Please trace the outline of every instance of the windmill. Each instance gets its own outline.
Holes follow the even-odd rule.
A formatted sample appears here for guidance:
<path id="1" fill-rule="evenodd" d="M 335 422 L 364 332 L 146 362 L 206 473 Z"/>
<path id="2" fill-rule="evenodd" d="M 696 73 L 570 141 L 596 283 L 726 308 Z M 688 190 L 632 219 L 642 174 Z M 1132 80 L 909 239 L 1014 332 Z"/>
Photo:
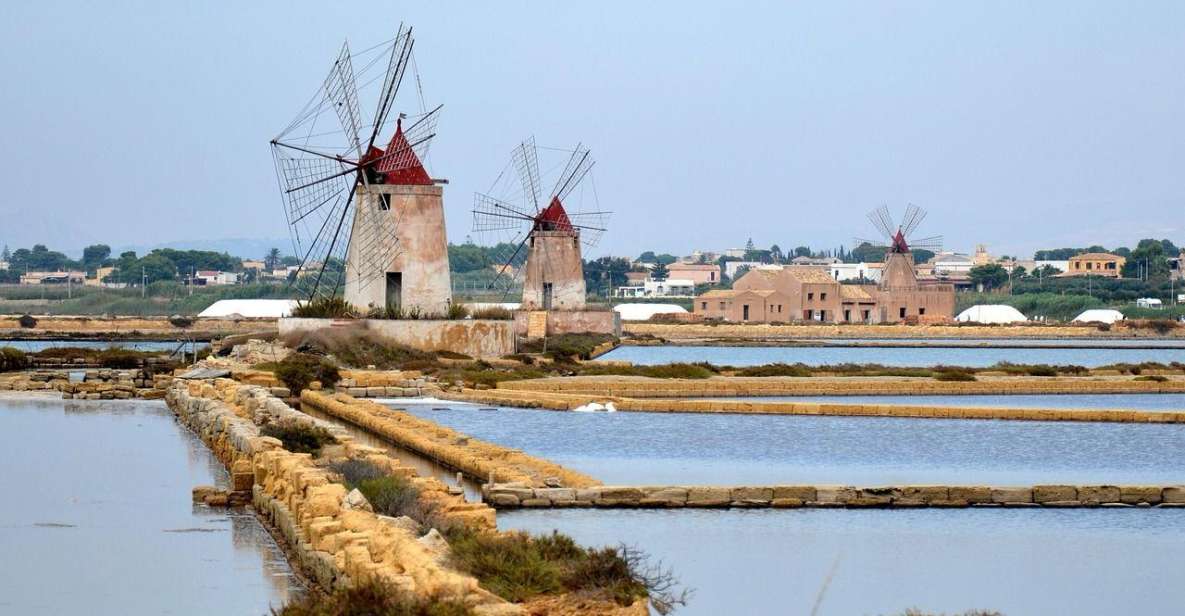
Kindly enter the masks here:
<path id="1" fill-rule="evenodd" d="M 884 205 L 869 212 L 867 217 L 884 239 L 879 241 L 856 238 L 857 245 L 865 244 L 872 247 L 885 249 L 885 264 L 881 276 L 880 287 L 885 288 L 917 288 L 917 279 L 913 258 L 913 250 L 920 249 L 935 252 L 940 251 L 942 246 L 942 236 L 915 238 L 914 233 L 928 214 L 925 210 L 913 204 L 908 204 L 901 225 L 895 225 L 888 207 Z"/>
<path id="2" fill-rule="evenodd" d="M 423 168 L 441 107 L 426 109 L 413 54 L 414 42 L 411 28 L 400 27 L 393 39 L 355 54 L 345 42 L 323 83 L 296 117 L 270 142 L 294 251 L 301 261 L 293 286 L 304 300 L 335 296 L 344 289 L 345 300 L 358 307 L 399 305 L 404 299 L 404 272 L 410 252 L 425 252 L 425 243 L 438 244 L 444 259 L 444 288 L 417 280 L 415 300 L 436 311 L 449 300 L 440 187 Z M 410 66 L 415 77 L 420 114 L 394 113 L 396 96 Z M 373 102 L 373 114 L 364 118 L 361 103 L 364 99 Z M 422 238 L 422 227 L 439 226 L 439 232 Z M 431 292 L 444 297 L 423 301 Z M 435 197 L 435 204 L 419 201 Z"/>
<path id="3" fill-rule="evenodd" d="M 481 236 L 483 245 L 495 246 L 494 276 L 489 288 L 499 288 L 505 296 L 521 281 L 523 309 L 578 310 L 584 308 L 586 291 L 582 266 L 582 247 L 594 248 L 605 231 L 610 212 L 600 210 L 596 203 L 595 186 L 586 194 L 584 180 L 594 165 L 590 151 L 578 144 L 571 152 L 545 200 L 542 195 L 543 178 L 540 173 L 538 148 L 532 136 L 516 147 L 507 166 L 495 181 L 490 194 L 475 194 L 473 214 L 473 231 Z"/>

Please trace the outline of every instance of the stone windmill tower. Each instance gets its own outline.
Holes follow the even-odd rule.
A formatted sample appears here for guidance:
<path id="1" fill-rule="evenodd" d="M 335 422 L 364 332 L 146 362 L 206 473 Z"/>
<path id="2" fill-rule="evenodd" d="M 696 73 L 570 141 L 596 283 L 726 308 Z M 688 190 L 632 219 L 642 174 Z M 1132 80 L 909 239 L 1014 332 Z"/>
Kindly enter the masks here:
<path id="1" fill-rule="evenodd" d="M 502 199 L 483 194 L 475 195 L 473 230 L 488 239 L 492 235 L 505 234 L 493 244 L 501 247 L 493 286 L 501 286 L 509 292 L 520 280 L 522 285 L 522 308 L 528 310 L 580 310 L 585 307 L 586 287 L 583 272 L 582 247 L 594 247 L 603 233 L 610 212 L 593 209 L 568 209 L 593 165 L 589 150 L 578 146 L 572 151 L 549 196 L 542 199 L 537 146 L 532 137 L 515 148 L 511 162 L 519 177 L 520 191 L 514 196 Z"/>
<path id="2" fill-rule="evenodd" d="M 433 315 L 446 313 L 452 300 L 440 181 L 432 179 L 423 166 L 441 107 L 427 110 L 422 106 L 419 115 L 392 114 L 399 87 L 409 66 L 414 66 L 412 31 L 402 27 L 390 43 L 353 55 L 345 44 L 326 79 L 300 114 L 271 143 L 294 249 L 302 261 L 293 283 L 301 296 L 310 300 L 344 294 L 344 299 L 358 310 L 378 310 L 393 316 L 410 313 Z M 363 120 L 359 101 L 369 86 L 376 101 L 373 116 Z M 353 64 L 364 66 L 356 76 Z M 332 126 L 335 115 L 339 129 Z"/>
<path id="3" fill-rule="evenodd" d="M 867 214 L 869 219 L 884 239 L 878 241 L 858 240 L 858 243 L 865 243 L 886 249 L 884 264 L 879 285 L 879 290 L 916 290 L 918 286 L 917 275 L 912 252 L 914 248 L 935 251 L 941 250 L 943 236 L 934 236 L 914 239 L 913 234 L 927 215 L 926 210 L 909 203 L 901 224 L 896 226 L 888 207 L 883 205 Z"/>

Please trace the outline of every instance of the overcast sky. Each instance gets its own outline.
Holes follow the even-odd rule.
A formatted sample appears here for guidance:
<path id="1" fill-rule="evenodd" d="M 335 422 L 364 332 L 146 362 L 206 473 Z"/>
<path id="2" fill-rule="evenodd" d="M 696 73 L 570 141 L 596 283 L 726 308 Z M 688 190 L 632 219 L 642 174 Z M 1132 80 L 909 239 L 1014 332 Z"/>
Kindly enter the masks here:
<path id="1" fill-rule="evenodd" d="M 597 253 L 635 255 L 646 248 L 677 253 L 742 245 L 750 237 L 759 245 L 832 247 L 875 234 L 864 215 L 883 202 L 898 215 L 910 201 L 931 212 L 919 233 L 945 235 L 947 247 L 967 251 L 984 242 L 995 255 L 1063 245 L 1130 244 L 1148 235 L 1185 241 L 1185 2 L 794 3 L 548 3 L 224 2 L 64 3 L 6 1 L 0 11 L 0 186 L 0 243 L 75 248 L 91 242 L 140 245 L 195 239 L 287 237 L 268 144 L 318 87 L 344 38 L 357 50 L 390 38 L 401 20 L 417 28 L 416 57 L 427 99 L 445 104 L 432 154 L 430 173 L 450 179 L 444 197 L 450 240 L 461 242 L 469 231 L 473 192 L 487 189 L 517 141 L 533 133 L 540 145 L 588 144 L 597 160 L 595 179 L 600 205 L 616 213 Z"/>

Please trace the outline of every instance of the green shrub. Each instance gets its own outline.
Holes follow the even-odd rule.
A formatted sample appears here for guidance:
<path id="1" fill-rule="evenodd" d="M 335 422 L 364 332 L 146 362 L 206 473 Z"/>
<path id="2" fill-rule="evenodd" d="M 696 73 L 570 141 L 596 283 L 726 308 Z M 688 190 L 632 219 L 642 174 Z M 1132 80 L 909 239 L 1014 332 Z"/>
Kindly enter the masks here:
<path id="1" fill-rule="evenodd" d="M 0 372 L 22 370 L 28 367 L 30 363 L 28 356 L 21 350 L 11 347 L 0 347 Z"/>
<path id="2" fill-rule="evenodd" d="M 292 353 L 283 360 L 275 364 L 274 372 L 276 377 L 287 387 L 293 396 L 297 396 L 315 380 L 320 382 L 323 388 L 333 387 L 341 378 L 336 366 L 325 359 L 315 355 L 304 353 Z"/>
<path id="3" fill-rule="evenodd" d="M 578 333 L 574 334 L 562 334 L 539 339 L 534 339 L 526 341 L 520 345 L 520 352 L 529 353 L 543 353 L 550 357 L 557 359 L 569 359 L 573 358 L 588 359 L 594 349 L 607 342 L 617 340 L 614 336 L 608 334 L 586 333 Z"/>
<path id="4" fill-rule="evenodd" d="M 974 374 L 966 371 L 950 370 L 945 370 L 943 371 L 937 372 L 933 378 L 939 381 L 953 381 L 957 382 L 976 381 L 977 379 Z"/>
<path id="5" fill-rule="evenodd" d="M 472 360 L 471 356 L 456 352 L 445 350 L 435 351 L 436 358 L 458 360 Z"/>
<path id="6" fill-rule="evenodd" d="M 457 303 L 450 303 L 446 312 L 445 317 L 450 320 L 457 320 L 464 319 L 470 316 L 468 309 L 463 304 Z"/>
<path id="7" fill-rule="evenodd" d="M 419 491 L 404 478 L 397 476 L 386 475 L 379 477 L 362 480 L 356 485 L 377 513 L 394 517 L 408 516 L 424 523 L 424 512 L 420 510 L 418 503 Z"/>
<path id="8" fill-rule="evenodd" d="M 30 329 L 36 327 L 37 323 L 38 323 L 37 319 L 28 314 L 25 314 L 18 318 L 18 323 L 22 328 L 26 328 Z"/>
<path id="9" fill-rule="evenodd" d="M 287 347 L 304 351 L 314 351 L 328 355 L 332 355 L 344 366 L 355 368 L 364 368 L 372 365 L 379 369 L 426 369 L 422 367 L 408 367 L 409 362 L 421 362 L 421 366 L 439 367 L 434 354 L 397 344 L 371 331 L 360 326 L 351 328 L 322 330 L 298 333 L 285 337 L 283 341 Z"/>
<path id="10" fill-rule="evenodd" d="M 351 489 L 356 488 L 364 481 L 381 478 L 387 476 L 387 471 L 368 461 L 359 459 L 350 459 L 329 464 L 328 469 L 342 476 L 345 485 Z"/>
<path id="11" fill-rule="evenodd" d="M 1169 319 L 1132 319 L 1124 322 L 1127 327 L 1134 329 L 1150 329 L 1161 335 L 1165 335 L 1176 329 L 1180 325 L 1176 321 Z"/>
<path id="12" fill-rule="evenodd" d="M 1168 381 L 1168 377 L 1161 375 L 1145 375 L 1139 376 L 1133 380 L 1140 381 L 1164 382 Z"/>
<path id="13" fill-rule="evenodd" d="M 280 610 L 272 610 L 273 616 L 471 616 L 473 611 L 462 603 L 449 599 L 422 599 L 378 583 L 369 583 L 336 589 L 330 594 L 310 592 L 300 599 L 286 605 Z"/>
<path id="14" fill-rule="evenodd" d="M 136 351 L 116 348 L 110 348 L 98 352 L 98 362 L 103 368 L 124 369 L 133 369 L 141 366 L 144 359 L 144 354 Z"/>
<path id="15" fill-rule="evenodd" d="M 293 309 L 291 315 L 300 318 L 325 318 L 346 319 L 357 318 L 357 313 L 353 306 L 340 297 L 323 297 L 301 303 Z"/>
<path id="16" fill-rule="evenodd" d="M 678 605 L 685 605 L 689 596 L 688 591 L 677 592 L 678 583 L 670 571 L 649 564 L 644 553 L 626 546 L 593 549 L 581 547 L 570 537 L 557 532 L 533 537 L 524 533 L 478 533 L 462 527 L 447 532 L 452 565 L 477 577 L 482 587 L 512 602 L 520 602 L 541 594 L 569 592 L 603 596 L 624 606 L 632 604 L 635 600 L 648 597 L 654 610 L 660 614 L 667 614 Z"/>
<path id="17" fill-rule="evenodd" d="M 513 311 L 502 307 L 494 306 L 479 309 L 471 311 L 470 315 L 472 319 L 493 320 L 513 320 Z"/>
<path id="18" fill-rule="evenodd" d="M 737 371 L 735 376 L 756 377 L 775 377 L 779 376 L 794 377 L 808 377 L 812 375 L 812 369 L 801 363 L 792 364 L 778 363 L 764 365 L 745 367 Z"/>
<path id="19" fill-rule="evenodd" d="M 261 436 L 277 438 L 282 442 L 284 449 L 294 453 L 310 453 L 317 456 L 323 446 L 337 443 L 337 439 L 325 429 L 294 422 L 275 422 L 262 427 L 260 431 Z"/>

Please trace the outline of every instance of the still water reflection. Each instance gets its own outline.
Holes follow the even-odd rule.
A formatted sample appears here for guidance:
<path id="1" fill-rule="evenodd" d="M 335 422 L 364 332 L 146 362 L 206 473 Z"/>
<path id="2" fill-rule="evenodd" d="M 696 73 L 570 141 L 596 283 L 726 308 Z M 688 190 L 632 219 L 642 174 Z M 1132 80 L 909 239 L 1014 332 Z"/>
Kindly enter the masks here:
<path id="1" fill-rule="evenodd" d="M 190 491 L 195 484 L 227 484 L 226 472 L 203 444 L 177 422 L 161 402 L 101 402 L 0 399 L 0 494 L 4 494 L 0 515 L 0 614 L 197 614 L 202 613 L 263 614 L 304 592 L 272 538 L 249 512 L 211 509 L 191 504 Z"/>
<path id="2" fill-rule="evenodd" d="M 584 413 L 502 408 L 492 411 L 468 405 L 433 411 L 408 405 L 407 410 L 467 434 L 547 458 L 589 474 L 609 484 L 770 484 L 798 482 L 867 485 L 885 484 L 978 483 L 1009 485 L 1049 482 L 1115 483 L 1185 483 L 1185 425 L 957 420 L 900 418 L 638 413 Z"/>
<path id="3" fill-rule="evenodd" d="M 835 571 L 819 605 L 819 615 L 896 614 L 914 606 L 935 613 L 953 613 L 975 608 L 998 610 L 1011 616 L 1056 614 L 1095 615 L 1126 614 L 1178 614 L 1185 599 L 1185 575 L 1178 558 L 1185 546 L 1185 509 L 1006 510 L 1002 509 L 924 510 L 803 510 L 700 510 L 530 510 L 498 513 L 499 528 L 543 532 L 558 529 L 589 545 L 636 545 L 671 567 L 685 585 L 696 590 L 690 605 L 676 612 L 684 616 L 730 614 L 809 614 L 831 570 Z"/>

